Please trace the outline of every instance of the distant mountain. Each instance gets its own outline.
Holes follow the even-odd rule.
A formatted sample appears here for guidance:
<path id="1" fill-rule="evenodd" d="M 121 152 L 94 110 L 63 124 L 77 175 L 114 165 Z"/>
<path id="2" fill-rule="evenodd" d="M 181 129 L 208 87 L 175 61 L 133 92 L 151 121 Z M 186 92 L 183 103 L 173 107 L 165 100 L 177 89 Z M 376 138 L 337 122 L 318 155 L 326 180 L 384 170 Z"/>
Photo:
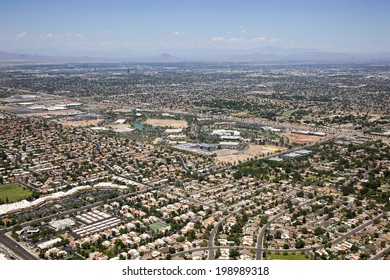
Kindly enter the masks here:
<path id="1" fill-rule="evenodd" d="M 334 63 L 357 62 L 382 61 L 390 61 L 390 53 L 379 53 L 359 54 L 332 52 L 324 52 L 312 49 L 289 49 L 269 46 L 252 49 L 170 49 L 143 52 L 127 50 L 123 49 L 115 51 L 78 51 L 74 50 L 70 51 L 58 51 L 51 49 L 30 51 L 25 51 L 26 53 L 16 53 L 0 52 L 0 63 L 73 63 L 114 62 L 167 62 L 206 61 L 243 62 L 254 62 L 261 63 L 278 62 L 282 63 L 295 62 L 305 62 Z M 60 56 L 56 56 L 55 53 L 60 53 Z M 28 53 L 35 53 L 34 55 Z"/>
<path id="2" fill-rule="evenodd" d="M 26 54 L 11 53 L 5 52 L 0 51 L 0 61 L 5 62 L 11 61 L 14 62 L 21 61 L 19 62 L 34 61 L 38 61 L 43 60 L 48 57 Z"/>
<path id="3" fill-rule="evenodd" d="M 60 57 L 52 56 L 36 55 L 26 54 L 12 53 L 4 52 L 0 51 L 0 63 L 6 63 L 4 62 L 11 63 L 56 63 L 79 62 L 96 62 L 105 60 L 110 61 L 104 58 L 94 58 L 86 56 L 80 57 Z"/>
<path id="4" fill-rule="evenodd" d="M 138 62 L 179 62 L 183 61 L 183 59 L 170 55 L 172 54 L 166 53 L 162 53 L 162 54 L 155 56 L 148 57 L 144 57 L 137 59 L 138 58 L 134 58 L 132 59 Z"/>

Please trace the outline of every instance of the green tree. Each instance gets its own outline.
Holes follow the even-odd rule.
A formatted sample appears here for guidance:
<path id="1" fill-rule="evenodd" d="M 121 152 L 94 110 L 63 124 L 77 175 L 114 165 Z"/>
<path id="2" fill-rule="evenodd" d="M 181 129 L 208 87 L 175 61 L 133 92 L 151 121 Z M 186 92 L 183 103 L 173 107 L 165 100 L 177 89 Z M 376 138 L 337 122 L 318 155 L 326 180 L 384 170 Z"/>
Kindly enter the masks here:
<path id="1" fill-rule="evenodd" d="M 217 249 L 215 254 L 215 258 L 218 259 L 221 255 L 221 250 L 219 249 Z"/>
<path id="2" fill-rule="evenodd" d="M 305 243 L 302 239 L 298 239 L 295 243 L 295 248 L 299 249 L 304 248 L 305 244 Z"/>
<path id="3" fill-rule="evenodd" d="M 320 227 L 316 227 L 314 231 L 314 234 L 317 235 L 321 235 L 325 233 L 326 231 L 326 230 Z"/>
<path id="4" fill-rule="evenodd" d="M 229 252 L 229 257 L 232 259 L 237 259 L 240 255 L 239 251 L 237 250 L 239 249 L 231 249 Z"/>

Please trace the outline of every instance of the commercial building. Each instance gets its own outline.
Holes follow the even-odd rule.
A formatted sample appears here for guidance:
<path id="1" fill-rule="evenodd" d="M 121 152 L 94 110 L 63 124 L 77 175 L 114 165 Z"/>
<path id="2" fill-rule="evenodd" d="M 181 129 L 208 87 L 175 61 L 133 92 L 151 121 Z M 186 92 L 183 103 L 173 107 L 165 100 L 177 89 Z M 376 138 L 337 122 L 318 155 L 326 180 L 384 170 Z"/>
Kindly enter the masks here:
<path id="1" fill-rule="evenodd" d="M 54 229 L 58 231 L 59 230 L 66 229 L 64 228 L 70 227 L 74 225 L 75 225 L 75 221 L 69 218 L 67 218 L 60 220 L 56 220 L 49 223 L 50 226 L 54 228 Z"/>
<path id="2" fill-rule="evenodd" d="M 224 136 L 240 136 L 240 132 L 235 130 L 228 130 L 222 129 L 220 130 L 213 130 L 211 134 L 213 135 Z"/>
<path id="3" fill-rule="evenodd" d="M 238 149 L 240 143 L 238 142 L 220 142 L 219 145 L 221 149 Z"/>
<path id="4" fill-rule="evenodd" d="M 57 243 L 62 241 L 61 238 L 56 238 L 45 242 L 43 242 L 37 245 L 38 248 L 42 250 L 47 249 L 52 247 Z"/>

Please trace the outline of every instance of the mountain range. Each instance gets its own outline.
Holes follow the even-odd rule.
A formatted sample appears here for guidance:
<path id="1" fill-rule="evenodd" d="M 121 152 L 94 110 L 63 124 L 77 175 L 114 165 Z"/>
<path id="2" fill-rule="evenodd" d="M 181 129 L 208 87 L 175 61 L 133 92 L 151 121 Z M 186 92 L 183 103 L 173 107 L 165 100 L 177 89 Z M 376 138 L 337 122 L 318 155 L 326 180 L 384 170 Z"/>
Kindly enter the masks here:
<path id="1" fill-rule="evenodd" d="M 268 63 L 276 62 L 283 63 L 305 62 L 324 63 L 370 62 L 375 61 L 390 61 L 390 52 L 378 53 L 366 53 L 362 54 L 338 52 L 325 52 L 313 49 L 289 48 L 274 47 L 270 46 L 251 49 L 169 49 L 142 52 L 123 49 L 112 51 L 87 51 L 46 49 L 26 50 L 19 50 L 15 52 L 8 52 L 0 51 L 0 63 L 85 63 L 100 62 L 104 63 L 113 62 L 185 62 L 189 61 L 194 62 L 245 62 Z"/>

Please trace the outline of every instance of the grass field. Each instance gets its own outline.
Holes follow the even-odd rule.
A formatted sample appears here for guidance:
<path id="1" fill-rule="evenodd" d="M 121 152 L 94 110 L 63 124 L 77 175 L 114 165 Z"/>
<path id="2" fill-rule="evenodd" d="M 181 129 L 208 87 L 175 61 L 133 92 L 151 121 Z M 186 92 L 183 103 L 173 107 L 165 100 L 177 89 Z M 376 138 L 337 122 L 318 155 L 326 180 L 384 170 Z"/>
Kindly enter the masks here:
<path id="1" fill-rule="evenodd" d="M 164 223 L 160 222 L 157 222 L 152 224 L 151 223 L 150 227 L 154 232 L 159 231 L 166 228 L 168 225 Z"/>
<path id="2" fill-rule="evenodd" d="M 282 254 L 271 253 L 267 253 L 266 258 L 268 260 L 306 260 L 310 259 L 308 255 L 306 254 L 296 253 L 295 255 L 290 253 L 286 255 Z"/>
<path id="3" fill-rule="evenodd" d="M 7 184 L 5 185 L 0 185 L 0 200 L 4 203 L 8 202 L 7 201 L 7 197 L 9 203 L 20 201 L 24 199 L 29 198 L 32 194 L 32 193 L 29 189 L 22 186 L 18 184 Z"/>

